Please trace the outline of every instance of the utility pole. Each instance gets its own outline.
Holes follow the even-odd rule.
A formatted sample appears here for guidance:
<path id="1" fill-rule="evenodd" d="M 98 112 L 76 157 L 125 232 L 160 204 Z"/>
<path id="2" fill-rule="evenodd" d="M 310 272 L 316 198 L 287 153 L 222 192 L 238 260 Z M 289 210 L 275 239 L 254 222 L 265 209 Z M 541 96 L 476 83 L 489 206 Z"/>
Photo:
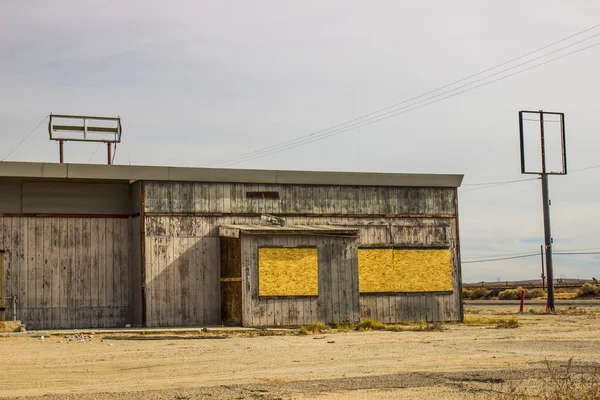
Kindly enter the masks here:
<path id="1" fill-rule="evenodd" d="M 538 111 L 519 111 L 519 117 L 521 162 L 521 170 L 522 174 L 535 174 L 540 176 L 542 185 L 543 218 L 544 226 L 544 245 L 546 260 L 546 269 L 548 297 L 547 308 L 551 311 L 555 311 L 554 285 L 553 272 L 552 247 L 553 241 L 551 233 L 550 212 L 550 207 L 551 203 L 549 198 L 548 179 L 548 175 L 567 175 L 565 131 L 564 113 L 546 112 L 540 110 Z M 551 120 L 547 122 L 553 122 L 560 123 L 561 157 L 562 171 L 547 171 L 546 158 L 545 115 L 551 115 L 558 116 L 560 120 Z M 530 121 L 536 118 L 540 119 L 539 122 L 541 153 L 541 168 L 532 170 L 526 169 L 525 156 L 524 120 Z M 542 281 L 543 279 L 543 250 L 542 252 Z"/>

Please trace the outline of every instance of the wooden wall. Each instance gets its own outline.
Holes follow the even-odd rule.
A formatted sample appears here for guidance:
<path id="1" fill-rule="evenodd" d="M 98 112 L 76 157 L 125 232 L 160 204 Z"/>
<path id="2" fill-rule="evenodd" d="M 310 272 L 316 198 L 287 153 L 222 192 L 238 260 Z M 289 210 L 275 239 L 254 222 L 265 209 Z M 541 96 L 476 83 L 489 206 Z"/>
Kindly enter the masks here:
<path id="1" fill-rule="evenodd" d="M 31 329 L 107 327 L 123 326 L 130 321 L 130 304 L 131 292 L 129 264 L 130 256 L 130 220 L 124 218 L 0 217 L 0 247 L 6 251 L 6 279 L 8 296 L 18 296 L 17 317 Z M 11 309 L 7 318 L 12 319 Z"/>
<path id="2" fill-rule="evenodd" d="M 332 186 L 302 185 L 263 185 L 216 183 L 171 182 L 147 182 L 145 193 L 145 211 L 149 213 L 229 213 L 314 214 L 375 214 L 456 215 L 455 188 L 419 188 Z M 277 192 L 280 198 L 246 198 L 246 192 Z"/>
<path id="3" fill-rule="evenodd" d="M 219 288 L 220 270 L 219 238 L 209 222 L 201 218 L 185 217 L 176 218 L 170 217 L 146 217 L 145 253 L 145 272 L 146 326 L 191 326 L 220 324 L 220 292 Z"/>
<path id="4" fill-rule="evenodd" d="M 358 270 L 356 238 L 326 236 L 256 235 L 242 235 L 241 253 L 243 292 L 243 316 L 242 320 L 243 326 L 251 327 L 264 326 L 288 326 L 301 325 L 316 321 L 322 321 L 327 323 L 358 322 L 360 318 L 358 291 Z M 299 247 L 316 246 L 318 253 L 318 296 L 266 297 L 259 297 L 258 250 L 260 246 L 275 247 Z"/>
<path id="5" fill-rule="evenodd" d="M 221 216 L 146 216 L 146 281 L 147 317 L 149 326 L 198 325 L 220 324 L 220 253 L 218 227 L 223 224 L 260 224 L 260 216 L 244 216 L 225 215 Z M 330 224 L 354 227 L 359 229 L 358 247 L 404 246 L 411 247 L 450 246 L 453 257 L 453 293 L 360 295 L 361 319 L 375 316 L 379 319 L 394 322 L 427 320 L 460 321 L 460 296 L 456 244 L 456 218 L 428 218 L 338 217 L 316 217 L 296 216 L 285 218 L 288 224 L 326 225 Z M 316 316 L 311 305 L 309 315 Z M 184 298 L 183 293 L 190 292 L 190 296 Z M 435 305 L 435 311 L 427 311 Z"/>

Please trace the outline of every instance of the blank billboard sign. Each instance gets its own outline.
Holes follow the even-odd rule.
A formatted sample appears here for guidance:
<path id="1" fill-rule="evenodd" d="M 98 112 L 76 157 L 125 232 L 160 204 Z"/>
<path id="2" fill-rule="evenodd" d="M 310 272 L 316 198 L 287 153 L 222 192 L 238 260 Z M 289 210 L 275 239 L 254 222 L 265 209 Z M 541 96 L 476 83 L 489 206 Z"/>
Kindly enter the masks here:
<path id="1" fill-rule="evenodd" d="M 564 113 L 537 111 L 519 111 L 520 136 L 521 156 L 521 172 L 525 174 L 543 174 L 541 173 L 562 175 L 567 173 L 566 156 L 565 130 Z"/>

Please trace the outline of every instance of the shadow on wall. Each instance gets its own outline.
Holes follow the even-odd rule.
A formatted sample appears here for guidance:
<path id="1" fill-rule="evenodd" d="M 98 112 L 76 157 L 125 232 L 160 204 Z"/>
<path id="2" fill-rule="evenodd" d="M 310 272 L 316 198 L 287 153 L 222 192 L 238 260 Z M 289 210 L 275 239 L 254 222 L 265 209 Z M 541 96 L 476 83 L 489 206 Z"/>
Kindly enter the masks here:
<path id="1" fill-rule="evenodd" d="M 146 238 L 145 252 L 146 256 L 146 325 L 150 327 L 221 325 L 220 298 L 220 262 L 219 237 L 183 237 L 153 236 Z"/>

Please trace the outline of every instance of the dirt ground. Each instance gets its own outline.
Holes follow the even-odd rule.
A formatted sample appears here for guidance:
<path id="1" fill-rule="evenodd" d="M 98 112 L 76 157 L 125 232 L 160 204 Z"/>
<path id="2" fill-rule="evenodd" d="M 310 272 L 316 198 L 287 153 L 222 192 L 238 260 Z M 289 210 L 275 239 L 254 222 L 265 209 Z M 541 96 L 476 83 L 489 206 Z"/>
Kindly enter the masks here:
<path id="1" fill-rule="evenodd" d="M 70 342 L 63 337 L 51 336 L 45 339 L 20 337 L 0 338 L 0 397 L 36 399 L 262 399 L 359 399 L 376 397 L 394 399 L 442 399 L 487 398 L 486 388 L 509 380 L 518 379 L 545 368 L 545 361 L 562 364 L 572 358 L 577 365 L 597 364 L 600 351 L 600 307 L 580 307 L 552 315 L 526 313 L 518 316 L 521 326 L 515 329 L 498 329 L 494 326 L 446 324 L 443 332 L 362 332 L 332 333 L 310 336 L 233 336 L 220 340 L 101 340 L 97 332 L 91 343 Z M 515 315 L 515 305 L 468 308 L 466 313 L 473 319 Z"/>

